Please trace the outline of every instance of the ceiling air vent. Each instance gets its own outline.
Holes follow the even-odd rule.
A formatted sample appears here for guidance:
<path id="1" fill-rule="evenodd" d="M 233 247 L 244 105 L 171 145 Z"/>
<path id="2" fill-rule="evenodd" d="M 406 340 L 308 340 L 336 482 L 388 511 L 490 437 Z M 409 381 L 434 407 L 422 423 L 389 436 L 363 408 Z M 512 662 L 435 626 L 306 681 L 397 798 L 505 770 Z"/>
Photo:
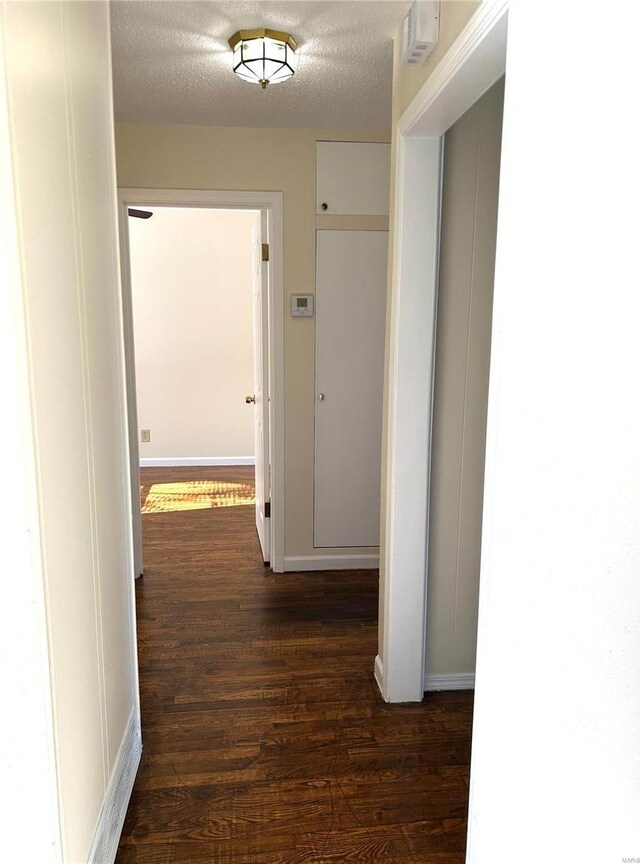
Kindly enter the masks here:
<path id="1" fill-rule="evenodd" d="M 439 20 L 440 4 L 439 0 L 415 0 L 403 22 L 402 62 L 406 65 L 422 65 L 437 45 L 439 32 Z"/>

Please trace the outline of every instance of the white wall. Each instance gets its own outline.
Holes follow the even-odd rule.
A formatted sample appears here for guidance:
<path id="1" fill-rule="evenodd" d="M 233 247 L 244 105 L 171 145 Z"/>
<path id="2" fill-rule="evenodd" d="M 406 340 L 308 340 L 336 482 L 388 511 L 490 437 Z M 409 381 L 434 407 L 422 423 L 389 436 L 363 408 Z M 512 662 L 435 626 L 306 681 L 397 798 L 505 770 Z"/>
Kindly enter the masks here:
<path id="1" fill-rule="evenodd" d="M 252 229 L 260 217 L 257 212 L 177 208 L 144 208 L 155 214 L 149 219 L 129 218 L 138 416 L 139 429 L 151 429 L 151 442 L 139 444 L 141 459 L 200 457 L 253 457 L 253 409 L 245 404 L 245 395 L 253 393 L 252 282 Z"/>
<path id="2" fill-rule="evenodd" d="M 566 1 L 555 5 L 542 35 L 539 4 L 513 3 L 510 12 L 489 403 L 485 499 L 468 854 L 470 864 L 533 864 L 543 861 L 609 864 L 640 859 L 640 402 L 638 395 L 640 366 L 638 249 L 640 180 L 637 140 L 637 39 L 640 11 L 634 4 L 609 4 L 603 18 L 594 4 Z"/>
<path id="3" fill-rule="evenodd" d="M 460 118 L 445 135 L 442 200 L 441 244 L 439 271 L 431 467 L 426 651 L 425 656 L 427 684 L 431 675 L 473 675 L 475 668 L 487 402 L 500 159 L 502 109 L 504 86 L 502 79 Z"/>
<path id="4" fill-rule="evenodd" d="M 18 374 L 9 377 L 10 429 L 22 429 L 20 449 L 3 451 L 10 471 L 18 474 L 15 487 L 26 491 L 16 504 L 16 529 L 2 545 L 8 556 L 19 553 L 20 569 L 10 576 L 33 595 L 11 623 L 16 663 L 25 665 L 21 693 L 3 691 L 15 711 L 24 713 L 23 741 L 14 725 L 12 750 L 2 772 L 10 803 L 17 811 L 2 842 L 19 841 L 15 854 L 3 847 L 5 860 L 86 862 L 126 730 L 137 720 L 137 682 L 133 596 L 133 576 L 119 285 L 108 4 L 100 2 L 2 3 L 3 51 L 0 88 L 7 90 L 7 105 L 0 102 L 3 136 L 2 213 L 11 238 L 12 267 L 8 275 L 16 343 L 11 344 Z M 31 747 L 41 757 L 39 781 L 33 755 L 25 763 L 34 789 L 23 788 L 20 759 Z M 31 825 L 18 832 L 22 805 L 31 813 Z"/>
<path id="5" fill-rule="evenodd" d="M 11 787 L 10 795 L 3 795 L 3 823 L 11 828 L 3 832 L 3 856 L 8 861 L 32 860 L 48 863 L 61 860 L 61 841 L 52 717 L 52 696 L 46 620 L 34 436 L 34 418 L 28 390 L 29 365 L 20 256 L 9 107 L 6 100 L 6 84 L 4 7 L 0 4 L 0 403 L 3 411 L 0 426 L 0 449 L 11 457 L 3 460 L 3 497 L 0 503 L 0 542 L 3 552 L 3 578 L 0 608 L 0 691 L 3 695 L 3 709 L 0 713 L 0 761 L 4 785 Z"/>

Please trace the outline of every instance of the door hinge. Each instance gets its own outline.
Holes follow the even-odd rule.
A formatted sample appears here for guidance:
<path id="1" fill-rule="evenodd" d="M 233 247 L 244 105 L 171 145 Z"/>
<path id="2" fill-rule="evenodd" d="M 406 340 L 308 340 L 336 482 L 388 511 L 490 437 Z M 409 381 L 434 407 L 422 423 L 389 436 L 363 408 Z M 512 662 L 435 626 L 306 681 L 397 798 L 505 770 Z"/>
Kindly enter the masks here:
<path id="1" fill-rule="evenodd" d="M 266 518 L 270 518 L 270 514 L 271 506 L 270 501 L 266 501 L 264 507 L 264 517 Z"/>
<path id="2" fill-rule="evenodd" d="M 261 243 L 261 259 L 263 262 L 267 262 L 270 260 L 269 253 L 269 243 Z"/>

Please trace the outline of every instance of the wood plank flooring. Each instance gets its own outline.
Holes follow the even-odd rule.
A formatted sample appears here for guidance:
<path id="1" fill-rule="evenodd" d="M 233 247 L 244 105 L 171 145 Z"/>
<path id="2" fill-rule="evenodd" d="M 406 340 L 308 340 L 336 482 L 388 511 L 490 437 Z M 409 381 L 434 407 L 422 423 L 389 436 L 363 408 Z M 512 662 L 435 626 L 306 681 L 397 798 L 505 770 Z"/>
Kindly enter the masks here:
<path id="1" fill-rule="evenodd" d="M 381 700 L 371 674 L 377 639 L 377 572 L 365 571 L 273 575 L 262 564 L 253 521 L 253 507 L 244 505 L 143 514 L 145 576 L 136 584 L 144 751 L 117 856 L 117 864 L 313 864 L 333 862 L 379 862 L 399 864 L 464 864 L 472 700 L 471 693 L 430 693 L 423 704 L 391 706 Z M 252 484 L 252 468 L 143 469 L 143 501 L 154 485 L 153 501 L 162 500 L 163 484 L 201 481 Z"/>

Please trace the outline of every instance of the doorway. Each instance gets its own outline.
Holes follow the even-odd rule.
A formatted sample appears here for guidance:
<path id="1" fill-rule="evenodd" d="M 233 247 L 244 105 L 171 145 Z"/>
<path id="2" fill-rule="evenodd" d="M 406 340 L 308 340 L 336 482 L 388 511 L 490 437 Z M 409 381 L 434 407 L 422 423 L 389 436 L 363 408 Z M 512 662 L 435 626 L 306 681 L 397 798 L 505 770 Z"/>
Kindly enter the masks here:
<path id="1" fill-rule="evenodd" d="M 386 497 L 383 512 L 384 559 L 381 563 L 381 603 L 379 649 L 374 668 L 379 689 L 387 702 L 420 701 L 428 685 L 426 645 L 433 635 L 427 631 L 429 590 L 432 516 L 430 508 L 432 476 L 433 415 L 442 209 L 443 147 L 446 133 L 505 74 L 508 12 L 506 0 L 488 0 L 480 5 L 441 63 L 424 84 L 399 120 L 395 165 L 394 218 L 391 254 L 391 299 L 389 317 L 389 382 L 386 417 Z M 454 618 L 453 628 L 468 626 L 468 622 Z M 440 680 L 439 684 L 450 687 L 452 682 Z"/>
<path id="2" fill-rule="evenodd" d="M 283 571 L 283 515 L 282 284 L 282 202 L 280 193 L 225 193 L 165 190 L 124 189 L 119 192 L 124 329 L 133 525 L 137 576 L 143 573 L 141 509 L 136 505 L 140 495 L 140 465 L 154 468 L 199 465 L 255 465 L 255 520 L 263 561 L 277 572 Z M 190 319 L 185 310 L 195 286 L 186 284 L 193 276 L 187 263 L 189 244 L 194 251 L 206 244 L 206 232 L 212 230 L 226 214 L 250 233 L 247 249 L 246 274 L 251 282 L 250 293 L 244 299 L 247 315 L 240 323 L 233 320 L 243 302 L 233 294 L 234 271 L 216 288 L 227 295 L 218 299 L 223 321 L 213 322 L 212 289 L 199 299 L 202 321 L 192 308 Z M 211 340 L 224 342 L 237 361 L 244 354 L 233 375 L 218 376 L 218 405 L 205 380 L 198 381 L 197 357 L 204 355 Z M 180 298 L 174 272 L 174 287 L 163 295 L 164 268 L 153 260 L 152 244 L 141 242 L 132 256 L 132 243 L 145 234 L 145 224 L 155 215 L 155 233 L 164 249 L 164 260 L 171 249 L 174 269 L 183 265 L 185 282 Z M 137 394 L 134 318 L 145 336 L 141 341 L 142 361 L 152 361 L 156 368 L 149 370 L 141 363 L 142 386 Z M 132 288 L 132 276 L 137 269 L 146 276 L 141 295 Z M 146 417 L 156 417 L 158 436 L 139 416 L 138 398 Z M 172 374 L 172 352 L 176 350 L 186 367 Z M 164 337 L 156 324 L 168 315 L 174 319 Z M 246 342 L 251 331 L 251 360 L 239 342 Z M 168 383 L 172 384 L 173 400 L 163 399 Z M 185 239 L 185 250 L 175 250 L 181 232 Z M 204 453 L 187 452 L 195 447 L 209 449 Z M 189 220 L 188 237 L 184 234 L 184 221 Z M 238 452 L 222 453 L 220 448 L 231 448 Z M 169 331 L 171 344 L 162 345 Z M 238 448 L 254 452 L 239 453 Z"/>

